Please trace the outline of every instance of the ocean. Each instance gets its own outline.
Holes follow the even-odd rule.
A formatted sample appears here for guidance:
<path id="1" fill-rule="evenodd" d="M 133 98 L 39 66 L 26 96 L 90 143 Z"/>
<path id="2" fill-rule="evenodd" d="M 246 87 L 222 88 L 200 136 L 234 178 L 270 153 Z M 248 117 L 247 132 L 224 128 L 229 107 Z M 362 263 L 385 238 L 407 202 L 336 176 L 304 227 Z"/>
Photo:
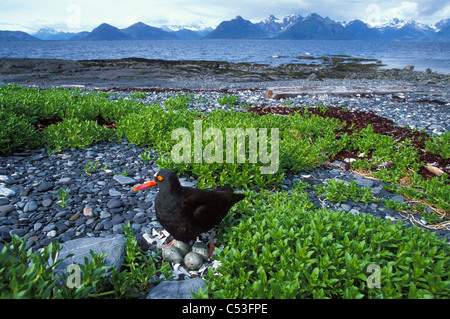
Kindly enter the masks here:
<path id="1" fill-rule="evenodd" d="M 31 42 L 0 42 L 0 57 L 31 58 L 44 58 L 78 60 L 105 59 L 116 59 L 132 57 L 151 59 L 176 60 L 207 60 L 269 64 L 274 65 L 293 63 L 320 63 L 321 60 L 307 59 L 300 59 L 296 57 L 329 57 L 333 55 L 345 55 L 357 58 L 372 59 L 380 59 L 386 68 L 402 68 L 408 65 L 414 65 L 415 70 L 423 71 L 428 68 L 446 74 L 450 74 L 450 42 L 415 42 L 393 41 L 344 41 L 322 40 L 166 40 L 140 41 L 53 41 Z"/>

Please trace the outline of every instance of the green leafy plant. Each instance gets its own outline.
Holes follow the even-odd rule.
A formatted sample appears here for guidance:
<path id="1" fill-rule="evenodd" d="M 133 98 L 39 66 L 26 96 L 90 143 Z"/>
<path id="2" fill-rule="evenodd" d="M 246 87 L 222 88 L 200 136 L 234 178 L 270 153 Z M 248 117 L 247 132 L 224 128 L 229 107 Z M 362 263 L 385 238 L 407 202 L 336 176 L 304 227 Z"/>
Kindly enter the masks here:
<path id="1" fill-rule="evenodd" d="M 233 95 L 223 94 L 223 95 L 219 97 L 217 101 L 219 104 L 220 105 L 229 105 L 227 106 L 233 107 L 237 104 L 239 103 L 240 99 L 238 96 Z"/>
<path id="2" fill-rule="evenodd" d="M 31 251 L 33 249 L 25 250 L 26 242 L 26 238 L 20 239 L 17 235 L 13 235 L 10 243 L 6 243 L 0 252 L 0 298 L 5 299 L 9 298 L 16 299 L 43 298 L 49 298 L 53 297 L 53 291 L 56 287 L 58 277 L 54 276 L 54 268 L 58 266 L 63 260 L 57 261 L 57 255 L 60 249 L 59 244 L 56 242 L 44 247 L 42 253 Z"/>
<path id="3" fill-rule="evenodd" d="M 448 131 L 439 136 L 435 136 L 430 140 L 426 140 L 425 143 L 425 149 L 435 154 L 438 154 L 445 158 L 450 158 L 450 131 Z"/>
<path id="4" fill-rule="evenodd" d="M 93 163 L 92 163 L 89 161 L 87 161 L 84 168 L 84 171 L 86 174 L 91 176 L 92 172 L 96 169 L 97 169 L 100 164 L 100 163 L 96 161 Z"/>
<path id="5" fill-rule="evenodd" d="M 71 195 L 69 195 L 69 190 L 68 188 L 62 189 L 64 188 L 60 188 L 60 189 L 57 193 L 57 194 L 60 198 L 60 200 L 56 203 L 63 208 L 67 206 L 68 201 L 71 199 Z"/>
<path id="6" fill-rule="evenodd" d="M 151 161 L 152 159 L 151 152 L 147 151 L 145 152 L 141 154 L 140 153 L 140 158 L 145 162 Z"/>
<path id="7" fill-rule="evenodd" d="M 0 135 L 0 152 L 9 152 L 20 147 L 32 147 L 38 145 L 38 140 L 41 135 L 30 122 L 25 115 L 12 112 L 0 108 L 0 122 L 1 126 Z"/>
<path id="8" fill-rule="evenodd" d="M 260 193 L 246 192 L 246 198 L 235 206 L 220 226 L 221 235 L 217 239 L 226 246 L 217 250 L 216 258 L 222 264 L 214 271 L 210 270 L 207 275 L 207 288 L 194 295 L 198 298 L 374 298 L 446 298 L 450 291 L 448 266 L 450 262 L 448 245 L 431 233 L 421 231 L 418 227 L 406 228 L 400 221 L 396 224 L 365 214 L 355 215 L 315 208 L 307 198 L 307 194 L 300 188 L 293 189 L 290 194 L 280 192 L 272 194 L 266 191 Z M 368 282 L 369 278 L 368 266 L 374 264 L 379 266 L 379 288 L 369 288 Z"/>
<path id="9" fill-rule="evenodd" d="M 336 180 L 329 180 L 327 185 L 316 185 L 315 189 L 319 195 L 324 195 L 326 199 L 333 202 L 337 202 L 341 203 L 350 200 L 357 202 L 361 202 L 368 203 L 381 201 L 371 194 L 371 187 L 359 187 L 355 181 L 347 182 Z"/>
<path id="10" fill-rule="evenodd" d="M 146 93 L 144 92 L 137 92 L 139 91 L 135 92 L 129 95 L 129 98 L 136 99 L 145 99 L 146 97 Z"/>
<path id="11" fill-rule="evenodd" d="M 171 95 L 166 100 L 164 104 L 167 110 L 175 110 L 186 109 L 192 102 L 194 98 L 194 94 L 190 94 L 186 93 L 184 94 L 179 94 L 175 97 Z"/>
<path id="12" fill-rule="evenodd" d="M 115 132 L 107 128 L 100 125 L 94 121 L 82 121 L 76 118 L 66 119 L 55 125 L 51 125 L 44 130 L 44 141 L 49 153 L 57 152 L 70 147 L 83 147 L 102 140 L 112 140 L 115 136 Z"/>

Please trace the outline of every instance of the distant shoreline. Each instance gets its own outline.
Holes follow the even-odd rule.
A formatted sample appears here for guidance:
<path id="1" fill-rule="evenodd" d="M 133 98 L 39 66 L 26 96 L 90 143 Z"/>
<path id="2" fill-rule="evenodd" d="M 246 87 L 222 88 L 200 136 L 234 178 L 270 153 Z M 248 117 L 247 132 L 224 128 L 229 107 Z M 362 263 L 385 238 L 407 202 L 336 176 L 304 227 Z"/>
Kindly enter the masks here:
<path id="1" fill-rule="evenodd" d="M 89 88 L 98 87 L 106 88 L 111 87 L 153 87 L 181 89 L 265 88 L 270 86 L 293 85 L 307 81 L 318 84 L 328 79 L 337 79 L 353 81 L 396 81 L 409 82 L 413 85 L 434 85 L 448 87 L 450 80 L 450 75 L 430 71 L 414 71 L 414 66 L 408 66 L 402 69 L 382 69 L 380 61 L 376 62 L 372 59 L 364 60 L 344 56 L 334 58 L 320 65 L 302 64 L 290 64 L 274 66 L 265 64 L 235 63 L 220 61 L 187 61 L 155 60 L 139 58 L 110 59 L 100 60 L 72 60 L 50 59 L 16 58 L 0 58 L 0 84 L 15 84 L 43 86 L 77 85 Z"/>

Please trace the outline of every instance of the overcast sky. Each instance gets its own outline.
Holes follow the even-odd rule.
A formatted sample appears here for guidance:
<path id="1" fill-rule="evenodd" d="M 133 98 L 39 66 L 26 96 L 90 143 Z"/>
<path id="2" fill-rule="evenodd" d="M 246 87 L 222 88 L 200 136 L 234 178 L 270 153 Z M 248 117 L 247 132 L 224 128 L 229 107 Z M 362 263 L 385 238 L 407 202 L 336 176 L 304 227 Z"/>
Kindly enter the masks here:
<path id="1" fill-rule="evenodd" d="M 384 23 L 395 17 L 403 19 L 412 19 L 425 24 L 433 24 L 445 18 L 450 18 L 450 0 L 413 0 L 409 1 L 385 0 L 364 1 L 356 0 L 0 0 L 0 30 L 19 30 L 32 33 L 44 27 L 50 27 L 60 31 L 76 32 L 81 31 L 90 31 L 101 23 L 105 22 L 120 28 L 127 27 L 133 23 L 141 21 L 153 26 L 172 25 L 206 24 L 215 27 L 222 21 L 232 19 L 238 15 L 255 23 L 260 21 L 272 14 L 281 19 L 290 14 L 298 14 L 305 16 L 314 12 L 337 21 L 347 21 L 358 19 L 373 25 Z"/>

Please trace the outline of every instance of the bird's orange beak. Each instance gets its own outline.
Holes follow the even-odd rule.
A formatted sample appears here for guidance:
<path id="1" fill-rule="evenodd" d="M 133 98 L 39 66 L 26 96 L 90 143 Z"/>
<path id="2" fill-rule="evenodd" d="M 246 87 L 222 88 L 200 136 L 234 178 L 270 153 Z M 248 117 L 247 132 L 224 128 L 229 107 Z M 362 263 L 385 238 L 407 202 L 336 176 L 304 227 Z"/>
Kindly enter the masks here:
<path id="1" fill-rule="evenodd" d="M 133 188 L 133 191 L 136 191 L 141 190 L 146 188 L 155 186 L 156 184 L 156 180 L 154 179 L 150 181 L 142 184 Z"/>

